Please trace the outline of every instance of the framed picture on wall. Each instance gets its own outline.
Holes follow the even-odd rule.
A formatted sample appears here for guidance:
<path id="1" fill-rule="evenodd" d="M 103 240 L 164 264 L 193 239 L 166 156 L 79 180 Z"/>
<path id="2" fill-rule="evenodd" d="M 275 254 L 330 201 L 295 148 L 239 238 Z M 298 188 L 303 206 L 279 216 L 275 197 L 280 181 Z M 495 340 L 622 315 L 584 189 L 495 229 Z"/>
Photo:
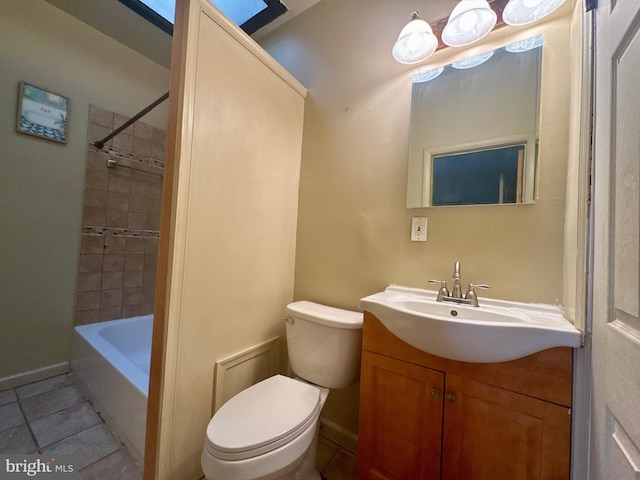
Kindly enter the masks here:
<path id="1" fill-rule="evenodd" d="M 19 88 L 17 122 L 17 131 L 23 133 L 62 143 L 67 143 L 68 107 L 68 98 L 25 82 L 20 82 Z"/>

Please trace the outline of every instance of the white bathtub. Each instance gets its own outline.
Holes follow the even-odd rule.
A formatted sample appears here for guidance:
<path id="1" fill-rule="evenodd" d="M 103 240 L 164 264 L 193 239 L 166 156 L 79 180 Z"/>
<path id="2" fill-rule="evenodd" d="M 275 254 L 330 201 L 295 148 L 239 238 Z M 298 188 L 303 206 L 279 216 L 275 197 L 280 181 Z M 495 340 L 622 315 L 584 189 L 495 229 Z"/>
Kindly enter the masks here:
<path id="1" fill-rule="evenodd" d="M 98 411 L 120 439 L 127 447 L 132 456 L 138 463 L 142 465 L 144 450 L 151 342 L 153 315 L 142 316 L 87 325 L 77 326 L 73 334 L 71 367 L 73 374 Z"/>

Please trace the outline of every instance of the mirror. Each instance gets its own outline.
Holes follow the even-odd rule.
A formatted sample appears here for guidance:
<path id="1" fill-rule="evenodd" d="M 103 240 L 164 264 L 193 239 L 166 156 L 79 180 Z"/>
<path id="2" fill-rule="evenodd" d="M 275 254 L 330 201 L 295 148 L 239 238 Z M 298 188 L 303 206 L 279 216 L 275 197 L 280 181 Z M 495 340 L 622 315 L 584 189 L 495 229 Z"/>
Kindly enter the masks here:
<path id="1" fill-rule="evenodd" d="M 421 72 L 413 76 L 407 199 L 407 208 L 462 205 L 530 203 L 534 201 L 538 143 L 542 49 L 542 34 L 512 44 L 446 65 Z"/>

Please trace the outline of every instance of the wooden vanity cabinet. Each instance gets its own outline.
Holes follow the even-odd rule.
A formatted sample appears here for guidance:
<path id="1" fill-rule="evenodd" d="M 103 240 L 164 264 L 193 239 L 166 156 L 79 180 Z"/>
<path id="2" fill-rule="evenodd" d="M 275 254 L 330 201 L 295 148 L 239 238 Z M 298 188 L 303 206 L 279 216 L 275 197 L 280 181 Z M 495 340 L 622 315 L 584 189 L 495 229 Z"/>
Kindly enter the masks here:
<path id="1" fill-rule="evenodd" d="M 388 331 L 374 316 L 365 311 L 361 379 L 358 460 L 358 480 L 555 480 L 570 479 L 570 454 L 572 355 L 571 348 L 554 348 L 514 361 L 495 364 L 474 364 L 453 361 L 430 355 L 406 344 Z"/>
<path id="2" fill-rule="evenodd" d="M 362 351 L 360 419 L 358 460 L 358 479 L 416 479 L 435 480 L 440 478 L 441 441 L 443 425 L 442 395 L 445 375 L 441 372 L 369 352 Z M 368 398 L 367 402 L 362 401 L 363 393 Z"/>

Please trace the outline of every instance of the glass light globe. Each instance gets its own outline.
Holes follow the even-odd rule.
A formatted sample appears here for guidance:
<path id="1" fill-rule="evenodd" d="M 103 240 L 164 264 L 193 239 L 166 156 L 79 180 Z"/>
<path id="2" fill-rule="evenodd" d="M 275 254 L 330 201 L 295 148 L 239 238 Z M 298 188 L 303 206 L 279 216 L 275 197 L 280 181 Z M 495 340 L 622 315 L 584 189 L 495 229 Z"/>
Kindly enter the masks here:
<path id="1" fill-rule="evenodd" d="M 494 54 L 494 50 L 489 50 L 491 51 L 484 52 L 471 57 L 454 62 L 450 65 L 454 68 L 462 70 L 472 68 L 477 66 L 485 62 L 491 58 Z"/>
<path id="2" fill-rule="evenodd" d="M 478 15 L 472 10 L 463 13 L 460 17 L 459 24 L 461 30 L 467 32 L 472 30 L 478 20 Z"/>
<path id="3" fill-rule="evenodd" d="M 490 7 L 487 0 L 461 0 L 453 10 L 442 33 L 442 39 L 445 44 L 452 47 L 459 47 L 471 44 L 479 40 L 488 34 L 492 30 L 496 23 L 497 19 L 497 15 Z"/>
<path id="4" fill-rule="evenodd" d="M 539 47 L 543 45 L 543 35 L 541 34 L 536 36 L 518 41 L 505 46 L 505 51 L 512 53 L 520 53 L 528 51 Z"/>
<path id="5" fill-rule="evenodd" d="M 550 14 L 560 7 L 566 0 L 510 0 L 504 9 L 502 16 L 503 20 L 508 24 L 514 26 L 525 25 L 536 21 Z"/>
<path id="6" fill-rule="evenodd" d="M 417 73 L 412 76 L 412 83 L 422 83 L 427 82 L 436 78 L 444 71 L 444 66 L 434 68 L 430 69 Z"/>
<path id="7" fill-rule="evenodd" d="M 425 21 L 420 19 L 415 11 L 412 15 L 413 19 L 403 28 L 392 50 L 393 58 L 400 63 L 405 64 L 412 64 L 422 62 L 432 55 L 437 46 L 438 42 L 429 24 Z"/>

